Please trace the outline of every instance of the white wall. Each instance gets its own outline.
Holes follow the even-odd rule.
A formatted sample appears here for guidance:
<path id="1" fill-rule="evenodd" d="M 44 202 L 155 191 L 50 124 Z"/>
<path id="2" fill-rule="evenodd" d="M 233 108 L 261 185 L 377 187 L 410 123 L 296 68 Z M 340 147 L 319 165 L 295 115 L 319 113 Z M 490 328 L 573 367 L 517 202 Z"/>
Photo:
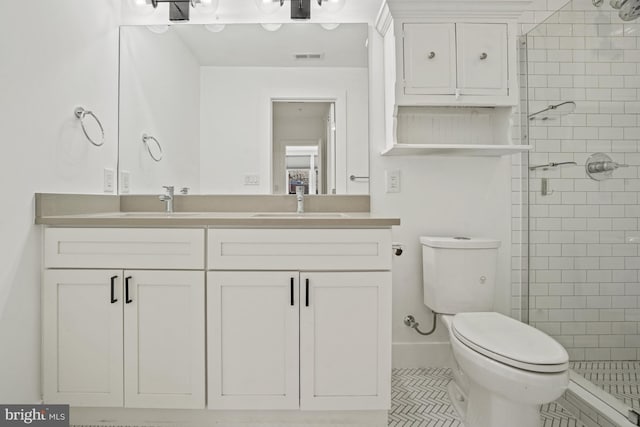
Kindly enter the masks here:
<path id="1" fill-rule="evenodd" d="M 348 175 L 366 176 L 368 169 L 368 148 L 367 105 L 368 71 L 363 68 L 304 68 L 236 67 L 203 67 L 201 74 L 201 192 L 220 194 L 269 194 L 271 190 L 270 182 L 271 154 L 271 99 L 336 100 L 337 146 L 337 194 L 366 194 L 368 190 L 367 182 L 352 182 L 347 180 Z M 244 178 L 246 174 L 260 175 L 259 185 L 244 186 Z"/>
<path id="2" fill-rule="evenodd" d="M 163 185 L 173 185 L 177 187 L 188 187 L 197 194 L 199 187 L 199 175 L 200 65 L 195 57 L 177 34 L 170 30 L 162 34 L 157 34 L 140 25 L 140 27 L 123 27 L 121 40 L 120 113 L 120 169 L 130 171 L 132 194 L 161 194 Z M 162 146 L 163 154 L 162 160 L 157 162 L 152 159 L 142 141 L 141 137 L 144 133 L 154 136 Z M 159 154 L 153 142 L 149 142 L 154 153 Z"/>
<path id="3" fill-rule="evenodd" d="M 510 315 L 511 270 L 511 158 L 504 158 L 410 156 L 404 157 L 382 157 L 379 153 L 386 147 L 384 123 L 382 38 L 374 31 L 368 40 L 372 45 L 370 99 L 371 195 L 372 213 L 401 218 L 401 225 L 393 230 L 394 240 L 403 244 L 405 249 L 401 257 L 394 257 L 393 270 L 393 318 L 394 366 L 433 366 L 447 363 L 448 348 L 446 332 L 441 324 L 434 335 L 424 338 L 403 324 L 404 315 L 413 314 L 425 331 L 431 328 L 432 312 L 423 304 L 422 257 L 419 239 L 420 235 L 459 235 L 491 237 L 501 240 L 495 309 Z M 401 193 L 389 194 L 385 192 L 385 170 L 401 170 Z"/>
<path id="4" fill-rule="evenodd" d="M 119 2 L 104 0 L 66 0 L 62 1 L 35 0 L 27 2 L 3 2 L 0 18 L 0 121 L 2 152 L 0 159 L 0 180 L 3 184 L 0 220 L 0 350 L 0 403 L 21 403 L 34 402 L 40 400 L 40 228 L 33 225 L 33 201 L 35 192 L 59 192 L 102 193 L 103 167 L 117 168 L 117 64 L 118 50 L 117 27 L 120 14 Z M 106 137 L 105 145 L 97 149 L 86 141 L 73 114 L 76 105 L 82 105 L 96 113 L 104 125 Z"/>

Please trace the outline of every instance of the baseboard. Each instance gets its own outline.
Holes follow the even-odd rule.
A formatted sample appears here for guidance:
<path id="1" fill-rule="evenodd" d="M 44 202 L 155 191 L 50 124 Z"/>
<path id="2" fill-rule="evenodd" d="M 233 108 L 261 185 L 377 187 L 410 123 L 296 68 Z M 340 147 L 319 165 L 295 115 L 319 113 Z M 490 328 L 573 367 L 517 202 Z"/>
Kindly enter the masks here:
<path id="1" fill-rule="evenodd" d="M 437 342 L 415 343 L 416 342 L 393 343 L 392 350 L 392 364 L 393 368 L 410 368 L 433 367 L 452 367 L 452 357 L 449 342 Z"/>
<path id="2" fill-rule="evenodd" d="M 99 426 L 156 427 L 207 427 L 214 426 L 237 427 L 275 427 L 283 425 L 301 425 L 312 427 L 387 427 L 387 411 L 226 411 L 202 410 L 136 409 L 110 408 L 72 408 L 70 414 L 71 426 L 81 427 L 88 426 L 95 427 Z"/>

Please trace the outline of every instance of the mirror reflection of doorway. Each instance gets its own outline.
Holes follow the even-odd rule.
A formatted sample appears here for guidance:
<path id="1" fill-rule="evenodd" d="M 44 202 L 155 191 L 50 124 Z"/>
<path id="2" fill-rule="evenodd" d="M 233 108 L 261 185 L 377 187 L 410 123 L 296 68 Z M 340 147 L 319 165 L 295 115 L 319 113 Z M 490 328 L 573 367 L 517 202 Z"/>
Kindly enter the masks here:
<path id="1" fill-rule="evenodd" d="M 335 134 L 335 102 L 319 101 L 272 101 L 272 186 L 273 194 L 295 194 L 295 186 L 302 185 L 305 189 L 305 194 L 335 194 Z"/>

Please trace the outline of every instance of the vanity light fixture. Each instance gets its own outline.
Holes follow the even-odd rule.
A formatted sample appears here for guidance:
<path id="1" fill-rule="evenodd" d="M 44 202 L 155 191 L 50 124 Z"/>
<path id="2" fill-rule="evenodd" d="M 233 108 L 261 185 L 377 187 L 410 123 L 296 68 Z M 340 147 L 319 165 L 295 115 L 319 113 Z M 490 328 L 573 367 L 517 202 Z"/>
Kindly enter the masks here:
<path id="1" fill-rule="evenodd" d="M 288 0 L 290 3 L 290 17 L 294 20 L 306 20 L 310 19 L 311 9 L 311 0 Z M 255 0 L 256 5 L 263 13 L 270 14 L 275 12 L 284 5 L 285 0 L 261 0 Z M 312 0 L 315 2 L 321 7 L 330 13 L 336 12 L 341 10 L 347 0 Z"/>
<path id="2" fill-rule="evenodd" d="M 169 17 L 170 21 L 189 21 L 190 10 L 190 6 L 199 9 L 204 13 L 214 13 L 217 9 L 219 0 L 133 0 L 135 7 L 139 9 L 143 8 L 148 9 L 149 4 L 154 9 L 158 7 L 158 3 L 169 3 Z"/>

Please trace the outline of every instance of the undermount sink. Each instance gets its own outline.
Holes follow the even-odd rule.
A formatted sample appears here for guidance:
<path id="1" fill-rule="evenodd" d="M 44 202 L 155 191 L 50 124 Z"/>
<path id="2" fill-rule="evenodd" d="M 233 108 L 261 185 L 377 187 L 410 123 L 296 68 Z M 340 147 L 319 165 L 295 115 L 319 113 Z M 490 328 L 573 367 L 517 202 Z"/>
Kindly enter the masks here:
<path id="1" fill-rule="evenodd" d="M 253 217 L 260 218 L 344 218 L 347 216 L 343 213 L 327 212 L 307 212 L 305 213 L 258 213 L 253 215 Z"/>
<path id="2" fill-rule="evenodd" d="M 142 218 L 172 218 L 191 217 L 201 215 L 197 212 L 174 212 L 170 213 L 166 212 L 123 212 L 121 215 L 125 217 Z"/>

